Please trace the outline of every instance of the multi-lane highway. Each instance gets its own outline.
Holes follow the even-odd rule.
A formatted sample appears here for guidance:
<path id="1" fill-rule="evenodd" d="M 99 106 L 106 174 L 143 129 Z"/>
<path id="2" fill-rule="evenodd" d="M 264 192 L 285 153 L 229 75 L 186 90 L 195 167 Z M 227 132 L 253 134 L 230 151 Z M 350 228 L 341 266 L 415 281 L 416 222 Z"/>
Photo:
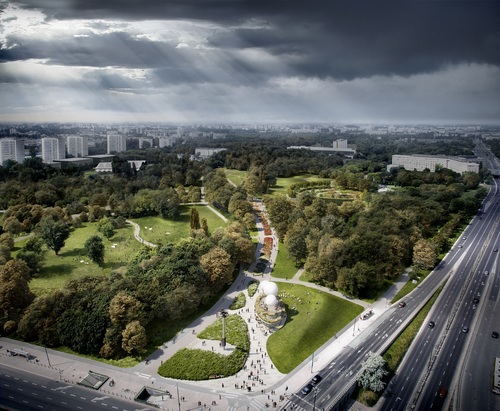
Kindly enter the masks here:
<path id="1" fill-rule="evenodd" d="M 452 252 L 459 258 L 441 295 L 434 305 L 424 325 L 415 339 L 396 375 L 386 392 L 386 398 L 382 406 L 382 410 L 399 410 L 407 407 L 419 409 L 441 409 L 451 396 L 453 378 L 460 370 L 459 365 L 469 339 L 473 334 L 474 325 L 489 283 L 496 282 L 494 273 L 490 273 L 497 254 L 493 250 L 497 245 L 499 228 L 498 223 L 499 208 L 498 201 L 500 195 L 495 185 L 486 201 L 485 211 L 480 218 L 475 218 L 459 241 L 463 248 L 456 248 Z M 431 328 L 428 324 L 431 320 L 436 324 Z"/>
<path id="2" fill-rule="evenodd" d="M 37 411 L 43 410 L 58 411 L 93 410 L 139 411 L 148 411 L 154 409 L 148 406 L 121 400 L 115 397 L 107 396 L 100 392 L 87 389 L 79 386 L 53 380 L 49 378 L 17 369 L 4 366 L 0 372 L 0 406 L 10 410 Z"/>

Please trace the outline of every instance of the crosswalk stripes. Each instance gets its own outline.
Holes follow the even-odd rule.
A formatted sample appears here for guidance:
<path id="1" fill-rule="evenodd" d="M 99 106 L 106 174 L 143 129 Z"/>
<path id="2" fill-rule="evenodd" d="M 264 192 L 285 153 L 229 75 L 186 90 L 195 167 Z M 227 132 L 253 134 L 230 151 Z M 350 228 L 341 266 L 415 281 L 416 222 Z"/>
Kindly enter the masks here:
<path id="1" fill-rule="evenodd" d="M 265 404 L 261 403 L 260 401 L 256 399 L 252 399 L 251 403 L 250 404 L 250 410 L 263 410 L 271 408 L 269 407 L 271 406 L 266 407 Z"/>
<path id="2" fill-rule="evenodd" d="M 280 404 L 279 409 L 277 410 L 282 411 L 308 411 L 307 409 L 300 406 L 288 399 L 284 403 Z"/>

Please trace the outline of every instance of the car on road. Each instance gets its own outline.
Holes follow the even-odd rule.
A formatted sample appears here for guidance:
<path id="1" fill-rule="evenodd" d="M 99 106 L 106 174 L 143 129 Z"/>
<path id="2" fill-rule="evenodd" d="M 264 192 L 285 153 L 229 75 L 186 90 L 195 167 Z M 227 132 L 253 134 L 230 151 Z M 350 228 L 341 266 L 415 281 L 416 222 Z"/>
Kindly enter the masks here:
<path id="1" fill-rule="evenodd" d="M 312 383 L 315 384 L 319 383 L 323 378 L 318 374 L 314 376 L 311 380 Z"/>
<path id="2" fill-rule="evenodd" d="M 484 275 L 489 275 L 489 271 L 485 270 L 484 273 Z"/>
<path id="3" fill-rule="evenodd" d="M 430 321 L 428 324 L 429 329 L 430 328 L 433 328 L 435 326 L 435 322 L 434 321 Z"/>
<path id="4" fill-rule="evenodd" d="M 493 252 L 494 250 L 494 252 L 498 252 L 498 248 L 494 248 Z"/>
<path id="5" fill-rule="evenodd" d="M 469 327 L 465 325 L 462 327 L 462 333 L 468 333 L 469 329 Z"/>
<path id="6" fill-rule="evenodd" d="M 308 384 L 301 390 L 301 394 L 305 395 L 304 396 L 308 394 L 312 391 L 313 387 L 313 385 L 309 383 L 310 384 Z"/>
<path id="7" fill-rule="evenodd" d="M 440 391 L 439 392 L 439 397 L 442 398 L 446 398 L 447 394 L 447 389 L 445 387 L 441 387 Z"/>
<path id="8" fill-rule="evenodd" d="M 479 302 L 479 298 L 475 297 L 473 300 L 474 305 L 475 304 L 478 304 Z"/>
<path id="9" fill-rule="evenodd" d="M 499 335 L 499 333 L 495 331 L 493 331 L 491 335 L 492 337 L 493 338 L 498 339 Z"/>
<path id="10" fill-rule="evenodd" d="M 459 248 L 463 248 L 463 244 L 461 244 L 457 247 Z"/>
<path id="11" fill-rule="evenodd" d="M 406 306 L 406 303 L 407 302 L 403 301 L 398 304 L 399 308 L 402 308 Z"/>

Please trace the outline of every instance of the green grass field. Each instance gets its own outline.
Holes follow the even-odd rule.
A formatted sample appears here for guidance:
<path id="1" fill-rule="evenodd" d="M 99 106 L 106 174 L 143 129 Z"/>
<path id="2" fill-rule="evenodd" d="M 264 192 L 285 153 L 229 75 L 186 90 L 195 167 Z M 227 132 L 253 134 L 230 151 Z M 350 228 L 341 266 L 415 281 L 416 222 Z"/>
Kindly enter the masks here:
<path id="1" fill-rule="evenodd" d="M 57 257 L 52 250 L 47 250 L 43 268 L 37 277 L 31 281 L 30 288 L 37 296 L 63 287 L 66 281 L 91 275 L 107 275 L 116 270 L 125 270 L 128 262 L 138 251 L 143 246 L 133 237 L 133 230 L 132 226 L 116 230 L 114 236 L 109 240 L 103 238 L 105 249 L 104 264 L 100 266 L 90 261 L 85 252 L 84 243 L 92 235 L 101 235 L 97 230 L 97 223 L 84 223 L 81 228 L 73 229 L 64 246 Z M 145 217 L 132 220 L 141 226 L 140 236 L 146 240 L 154 243 L 165 242 L 176 242 L 181 239 L 189 236 L 190 206 L 182 206 L 181 217 L 177 221 L 163 219 L 159 217 Z M 196 206 L 202 219 L 206 217 L 210 232 L 225 225 L 224 221 L 205 206 Z M 22 248 L 26 240 L 16 242 L 13 255 Z M 143 227 L 154 227 L 151 231 Z"/>
<path id="2" fill-rule="evenodd" d="M 293 258 L 289 256 L 288 252 L 285 245 L 283 243 L 279 243 L 277 256 L 276 261 L 271 274 L 273 277 L 285 279 L 285 278 L 292 279 L 297 272 L 299 268 L 295 266 L 295 263 Z"/>
<path id="3" fill-rule="evenodd" d="M 247 172 L 245 171 L 236 170 L 232 169 L 226 169 L 225 172 L 227 179 L 229 180 L 238 186 L 241 185 L 246 176 Z"/>
<path id="4" fill-rule="evenodd" d="M 288 189 L 291 185 L 307 181 L 307 182 L 318 181 L 327 181 L 327 179 L 322 179 L 312 174 L 303 174 L 297 176 L 286 178 L 277 178 L 276 186 L 270 189 L 270 195 L 279 195 L 277 194 L 288 195 Z"/>
<path id="5" fill-rule="evenodd" d="M 64 246 L 57 257 L 52 250 L 47 250 L 43 267 L 39 275 L 30 282 L 30 287 L 33 292 L 38 295 L 63 287 L 66 281 L 91 275 L 108 275 L 111 271 L 126 267 L 127 262 L 143 246 L 134 239 L 132 227 L 128 227 L 116 230 L 114 236 L 109 240 L 103 238 L 105 249 L 104 264 L 100 266 L 91 262 L 85 254 L 84 243 L 92 235 L 99 234 L 97 230 L 97 223 L 84 223 L 81 228 L 73 229 Z M 14 256 L 24 244 L 26 240 L 16 243 L 13 252 Z"/>
<path id="6" fill-rule="evenodd" d="M 299 285 L 282 282 L 278 282 L 279 295 L 286 307 L 288 317 L 285 326 L 271 335 L 268 340 L 267 345 L 268 354 L 279 371 L 283 373 L 289 373 L 353 319 L 363 311 L 363 307 L 321 291 Z"/>
<path id="7" fill-rule="evenodd" d="M 181 213 L 177 220 L 166 220 L 157 216 L 130 219 L 140 225 L 140 237 L 155 244 L 166 243 L 175 243 L 183 238 L 189 237 L 190 233 L 190 211 L 193 206 L 197 209 L 201 220 L 202 218 L 206 218 L 210 233 L 213 232 L 216 228 L 225 226 L 226 224 L 221 218 L 211 211 L 208 207 L 200 205 L 194 206 L 185 205 L 180 207 Z"/>
<path id="8" fill-rule="evenodd" d="M 277 185 L 270 189 L 269 195 L 275 195 L 279 194 L 288 195 L 288 188 L 292 185 L 300 182 L 309 181 L 325 181 L 325 179 L 318 178 L 317 175 L 309 174 L 303 174 L 297 176 L 286 178 L 277 178 Z M 246 176 L 247 171 L 242 171 L 230 169 L 226 169 L 225 172 L 228 179 L 237 185 L 241 185 Z"/>

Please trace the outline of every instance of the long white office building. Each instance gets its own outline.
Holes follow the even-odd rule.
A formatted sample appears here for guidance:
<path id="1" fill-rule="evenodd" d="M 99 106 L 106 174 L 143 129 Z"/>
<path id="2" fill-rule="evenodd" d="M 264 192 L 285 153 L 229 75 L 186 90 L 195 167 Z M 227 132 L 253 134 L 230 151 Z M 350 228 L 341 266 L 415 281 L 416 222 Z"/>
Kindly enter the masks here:
<path id="1" fill-rule="evenodd" d="M 84 157 L 88 156 L 88 141 L 87 137 L 81 136 L 67 136 L 66 140 L 66 144 L 67 152 L 71 156 L 79 158 L 80 157 Z"/>
<path id="2" fill-rule="evenodd" d="M 467 161 L 467 159 L 459 157 L 447 157 L 424 155 L 392 155 L 392 163 L 387 168 L 401 167 L 410 171 L 421 171 L 428 169 L 432 172 L 436 171 L 436 166 L 446 168 L 458 173 L 472 172 L 479 173 L 479 164 L 477 163 Z"/>
<path id="3" fill-rule="evenodd" d="M 19 163 L 23 162 L 25 157 L 24 146 L 24 139 L 4 138 L 0 140 L 0 165 L 3 165 L 5 161 L 9 160 L 13 160 Z"/>

